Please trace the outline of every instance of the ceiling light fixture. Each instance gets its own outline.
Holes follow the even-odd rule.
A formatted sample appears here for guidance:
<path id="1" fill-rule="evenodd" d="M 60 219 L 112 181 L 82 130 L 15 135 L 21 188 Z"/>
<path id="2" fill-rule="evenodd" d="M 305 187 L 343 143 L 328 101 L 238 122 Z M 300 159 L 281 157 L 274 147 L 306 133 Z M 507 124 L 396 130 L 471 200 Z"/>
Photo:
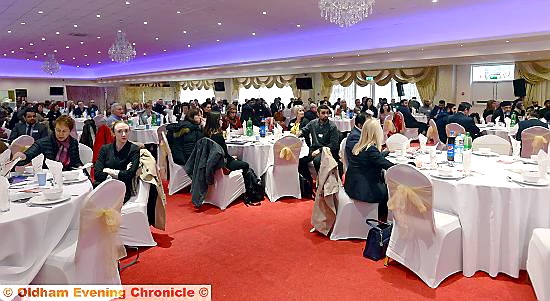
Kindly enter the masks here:
<path id="1" fill-rule="evenodd" d="M 299 28 L 302 26 L 299 24 L 297 24 L 296 27 Z"/>
<path id="2" fill-rule="evenodd" d="M 187 31 L 185 30 L 182 31 L 183 34 L 187 34 Z"/>
<path id="3" fill-rule="evenodd" d="M 143 24 L 146 25 L 149 23 L 146 21 L 144 21 Z"/>
<path id="4" fill-rule="evenodd" d="M 99 54 L 101 54 L 101 51 L 96 52 Z"/>
<path id="5" fill-rule="evenodd" d="M 57 35 L 58 35 L 61 33 L 59 32 L 54 33 Z"/>
<path id="6" fill-rule="evenodd" d="M 101 37 L 99 36 L 95 37 L 98 39 L 101 39 Z"/>
<path id="7" fill-rule="evenodd" d="M 26 25 L 26 22 L 22 22 L 19 24 L 23 25 Z"/>
<path id="8" fill-rule="evenodd" d="M 61 61 L 64 62 L 66 61 L 62 59 Z"/>
<path id="9" fill-rule="evenodd" d="M 101 18 L 101 15 L 99 14 L 96 15 L 97 18 Z"/>
<path id="10" fill-rule="evenodd" d="M 83 45 L 85 43 L 82 41 L 80 41 L 80 44 Z"/>
<path id="11" fill-rule="evenodd" d="M 76 24 L 74 24 L 73 27 L 76 28 L 79 26 Z"/>
<path id="12" fill-rule="evenodd" d="M 221 26 L 223 24 L 220 22 L 218 22 L 217 25 Z"/>
<path id="13" fill-rule="evenodd" d="M 330 22 L 336 24 L 341 27 L 349 27 L 361 21 L 369 16 L 372 12 L 373 7 L 375 3 L 375 0 L 319 0 L 319 7 L 321 12 L 321 16 Z"/>
<path id="14" fill-rule="evenodd" d="M 117 36 L 115 41 L 108 51 L 109 57 L 114 61 L 120 63 L 125 63 L 135 58 L 136 53 L 135 49 L 129 41 L 128 41 L 124 32 L 120 31 L 121 32 L 117 32 Z"/>
<path id="15" fill-rule="evenodd" d="M 265 11 L 262 12 L 263 15 L 267 15 L 267 12 Z"/>
<path id="16" fill-rule="evenodd" d="M 7 31 L 8 35 L 9 34 L 13 32 L 10 30 Z"/>
<path id="17" fill-rule="evenodd" d="M 159 39 L 159 37 L 154 37 L 156 38 L 154 39 L 158 41 Z"/>
<path id="18" fill-rule="evenodd" d="M 177 14 L 181 14 L 181 11 L 177 11 Z"/>
<path id="19" fill-rule="evenodd" d="M 42 70 L 47 73 L 51 75 L 52 75 L 60 71 L 60 66 L 56 59 L 54 54 L 50 54 L 47 59 L 42 66 Z"/>
<path id="20" fill-rule="evenodd" d="M 44 37 L 42 37 L 41 40 L 44 41 L 47 39 Z"/>
<path id="21" fill-rule="evenodd" d="M 32 46 L 35 45 L 31 42 L 30 44 L 29 42 L 29 46 Z"/>
<path id="22" fill-rule="evenodd" d="M 190 48 L 191 46 L 191 44 L 188 44 L 187 47 Z"/>
<path id="23" fill-rule="evenodd" d="M 432 0 L 432 3 L 437 3 L 439 1 L 437 0 Z"/>
<path id="24" fill-rule="evenodd" d="M 125 2 L 126 5 L 129 5 L 132 4 L 128 1 Z"/>
<path id="25" fill-rule="evenodd" d="M 254 32 L 252 32 L 252 35 L 255 36 L 257 34 Z"/>
<path id="26" fill-rule="evenodd" d="M 36 12 L 39 14 L 43 14 L 44 12 L 40 10 L 41 11 Z"/>
<path id="27" fill-rule="evenodd" d="M 68 45 L 64 48 L 69 49 L 70 47 Z"/>

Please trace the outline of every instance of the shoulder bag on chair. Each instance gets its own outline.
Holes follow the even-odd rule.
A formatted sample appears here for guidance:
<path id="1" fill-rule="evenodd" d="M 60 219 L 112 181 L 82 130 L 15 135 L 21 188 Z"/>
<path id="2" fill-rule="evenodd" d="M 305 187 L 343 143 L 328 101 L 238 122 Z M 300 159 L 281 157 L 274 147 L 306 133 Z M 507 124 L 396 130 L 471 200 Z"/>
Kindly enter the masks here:
<path id="1" fill-rule="evenodd" d="M 385 257 L 385 252 L 389 242 L 392 229 L 392 224 L 390 223 L 383 222 L 373 219 L 367 219 L 366 222 L 371 228 L 369 231 L 366 242 L 365 248 L 363 252 L 363 256 L 367 258 L 371 259 L 375 261 L 379 260 Z"/>

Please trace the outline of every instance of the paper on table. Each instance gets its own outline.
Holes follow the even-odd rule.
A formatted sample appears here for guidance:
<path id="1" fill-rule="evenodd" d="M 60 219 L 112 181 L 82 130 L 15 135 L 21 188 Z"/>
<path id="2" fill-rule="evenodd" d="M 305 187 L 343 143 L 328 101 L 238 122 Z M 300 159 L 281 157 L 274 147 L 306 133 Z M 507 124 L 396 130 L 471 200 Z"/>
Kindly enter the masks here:
<path id="1" fill-rule="evenodd" d="M 2 165 L 2 168 L 0 172 L 0 176 L 6 177 L 14 166 L 21 160 L 21 158 L 17 158 L 12 161 L 9 161 Z"/>
<path id="2" fill-rule="evenodd" d="M 45 155 L 41 154 L 32 159 L 32 164 L 34 173 L 38 173 L 42 171 L 43 164 L 44 160 L 44 156 Z"/>
<path id="3" fill-rule="evenodd" d="M 4 177 L 0 177 L 0 211 L 5 211 L 9 210 L 9 189 L 8 191 L 9 184 L 8 180 Z"/>
<path id="4" fill-rule="evenodd" d="M 52 173 L 55 183 L 56 186 L 62 189 L 63 185 L 63 180 L 62 171 L 63 167 L 62 163 L 48 159 L 46 159 L 45 163 L 51 173 Z"/>

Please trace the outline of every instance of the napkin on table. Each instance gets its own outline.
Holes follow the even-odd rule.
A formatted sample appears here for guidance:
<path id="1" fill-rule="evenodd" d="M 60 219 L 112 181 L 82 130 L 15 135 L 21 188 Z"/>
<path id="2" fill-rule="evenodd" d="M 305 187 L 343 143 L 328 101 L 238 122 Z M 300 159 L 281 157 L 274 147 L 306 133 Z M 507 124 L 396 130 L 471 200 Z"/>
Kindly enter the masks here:
<path id="1" fill-rule="evenodd" d="M 539 150 L 538 154 L 537 155 L 537 159 L 536 159 L 539 171 L 539 176 L 542 178 L 546 178 L 546 175 L 550 162 L 548 159 L 546 152 L 543 150 Z"/>
<path id="2" fill-rule="evenodd" d="M 42 171 L 43 164 L 44 160 L 44 156 L 45 155 L 41 154 L 32 159 L 31 163 L 32 163 L 34 173 L 38 173 Z"/>
<path id="3" fill-rule="evenodd" d="M 0 211 L 5 211 L 9 209 L 9 189 L 8 191 L 9 183 L 7 179 L 8 178 L 2 177 L 0 175 Z"/>
<path id="4" fill-rule="evenodd" d="M 511 124 L 511 119 L 507 117 L 505 117 L 504 120 L 504 122 L 507 128 L 509 128 Z"/>
<path id="5" fill-rule="evenodd" d="M 51 173 L 52 173 L 55 184 L 58 188 L 63 188 L 63 178 L 62 171 L 63 167 L 62 163 L 48 159 L 46 159 L 45 163 Z"/>
<path id="6" fill-rule="evenodd" d="M 423 153 L 425 151 L 427 142 L 427 137 L 422 134 L 420 134 L 419 133 L 418 138 L 420 145 L 420 149 Z"/>

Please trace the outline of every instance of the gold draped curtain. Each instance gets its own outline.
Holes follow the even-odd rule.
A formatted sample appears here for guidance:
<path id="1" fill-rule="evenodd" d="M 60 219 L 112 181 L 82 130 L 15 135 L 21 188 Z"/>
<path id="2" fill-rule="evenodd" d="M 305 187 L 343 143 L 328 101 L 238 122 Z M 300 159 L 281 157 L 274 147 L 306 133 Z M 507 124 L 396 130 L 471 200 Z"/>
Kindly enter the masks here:
<path id="1" fill-rule="evenodd" d="M 402 69 L 388 69 L 372 71 L 358 71 L 336 72 L 330 72 L 322 73 L 323 79 L 322 96 L 330 97 L 332 90 L 332 86 L 338 84 L 347 87 L 354 83 L 362 87 L 374 82 L 380 86 L 384 86 L 391 82 L 392 79 L 401 83 L 415 83 L 417 87 L 421 99 L 428 99 L 433 100 L 436 92 L 437 71 L 438 67 L 424 67 L 426 68 Z M 372 81 L 366 79 L 372 77 Z"/>
<path id="2" fill-rule="evenodd" d="M 263 86 L 270 88 L 276 85 L 279 89 L 289 85 L 292 89 L 294 97 L 298 97 L 299 92 L 296 86 L 296 81 L 295 83 L 296 75 L 273 75 L 271 76 L 263 76 L 251 77 L 233 78 L 233 95 L 234 99 L 238 99 L 240 86 L 248 89 L 252 87 L 258 89 Z"/>
<path id="3" fill-rule="evenodd" d="M 531 101 L 537 101 L 541 106 L 545 99 L 550 99 L 550 61 L 541 61 L 537 62 L 516 62 L 516 72 L 519 77 L 525 79 L 526 83 L 526 98 L 531 104 Z"/>
<path id="4" fill-rule="evenodd" d="M 212 89 L 214 84 L 214 80 L 188 80 L 190 81 L 186 81 L 180 82 L 181 87 L 185 90 L 190 90 L 192 91 L 196 89 L 201 90 L 207 90 Z"/>

